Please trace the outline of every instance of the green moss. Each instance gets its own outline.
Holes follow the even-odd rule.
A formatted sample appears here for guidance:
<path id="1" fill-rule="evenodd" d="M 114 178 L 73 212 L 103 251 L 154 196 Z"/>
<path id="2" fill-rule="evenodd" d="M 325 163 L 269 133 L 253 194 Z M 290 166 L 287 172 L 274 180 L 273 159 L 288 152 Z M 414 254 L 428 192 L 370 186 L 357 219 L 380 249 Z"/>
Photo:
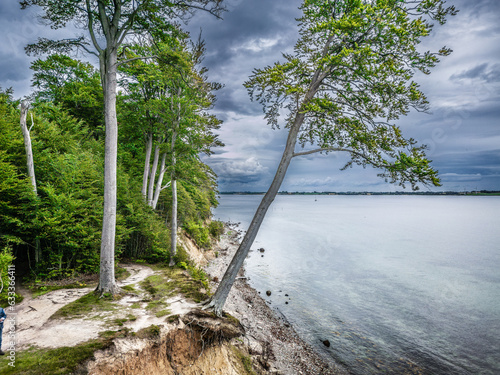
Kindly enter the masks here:
<path id="1" fill-rule="evenodd" d="M 144 328 L 140 330 L 136 333 L 136 336 L 140 338 L 154 338 L 159 337 L 161 330 L 159 326 L 155 325 L 151 325 L 151 326 Z"/>
<path id="2" fill-rule="evenodd" d="M 246 375 L 256 375 L 256 374 L 253 369 L 252 360 L 250 355 L 247 355 L 240 350 L 234 346 L 230 346 L 235 356 L 239 361 Z"/>
<path id="3" fill-rule="evenodd" d="M 89 315 L 90 313 L 102 311 L 111 311 L 118 307 L 114 304 L 114 300 L 113 296 L 105 295 L 100 297 L 98 293 L 92 292 L 64 306 L 54 313 L 51 317 L 51 319 L 62 318 L 76 318 Z"/>
<path id="4" fill-rule="evenodd" d="M 191 266 L 188 266 L 188 272 L 182 270 L 178 268 L 169 268 L 165 269 L 159 274 L 150 276 L 141 282 L 141 286 L 150 294 L 153 301 L 174 296 L 180 293 L 185 297 L 192 299 L 196 302 L 200 302 L 208 298 L 208 292 L 209 288 L 207 278 L 204 272 Z"/>
<path id="5" fill-rule="evenodd" d="M 136 294 L 140 293 L 135 289 L 133 285 L 136 285 L 134 284 L 129 284 L 131 285 L 126 285 L 122 287 L 121 288 L 126 291 L 129 292 Z"/>
<path id="6" fill-rule="evenodd" d="M 171 310 L 167 309 L 162 309 L 164 310 L 161 310 L 155 313 L 155 316 L 159 318 L 167 315 L 171 314 Z"/>

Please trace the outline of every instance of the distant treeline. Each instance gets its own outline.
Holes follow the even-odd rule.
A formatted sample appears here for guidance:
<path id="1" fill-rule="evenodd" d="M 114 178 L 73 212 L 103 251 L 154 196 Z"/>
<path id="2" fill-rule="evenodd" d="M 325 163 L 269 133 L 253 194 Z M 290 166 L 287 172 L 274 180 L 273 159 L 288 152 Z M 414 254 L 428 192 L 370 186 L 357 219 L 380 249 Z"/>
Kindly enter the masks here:
<path id="1" fill-rule="evenodd" d="M 294 192 L 282 191 L 277 194 L 280 195 L 500 195 L 500 191 L 480 190 L 482 191 L 473 191 L 459 192 L 455 191 L 435 192 L 386 192 L 350 192 L 352 191 L 344 192 Z M 247 192 L 220 192 L 221 195 L 262 195 L 266 193 L 262 192 Z"/>

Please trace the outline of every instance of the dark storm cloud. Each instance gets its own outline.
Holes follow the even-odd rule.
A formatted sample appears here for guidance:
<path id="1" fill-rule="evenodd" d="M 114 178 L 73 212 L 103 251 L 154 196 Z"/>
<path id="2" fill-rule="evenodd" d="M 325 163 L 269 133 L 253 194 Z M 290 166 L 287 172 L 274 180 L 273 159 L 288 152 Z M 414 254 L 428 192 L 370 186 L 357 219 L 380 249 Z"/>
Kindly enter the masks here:
<path id="1" fill-rule="evenodd" d="M 298 36 L 295 18 L 300 15 L 298 8 L 300 1 L 278 1 L 258 0 L 248 1 L 236 0 L 227 2 L 228 11 L 223 16 L 224 20 L 218 20 L 206 14 L 198 13 L 189 23 L 188 28 L 193 36 L 198 35 L 200 26 L 203 28 L 202 37 L 206 41 L 207 55 L 203 64 L 208 67 L 211 79 L 224 84 L 225 88 L 218 92 L 217 111 L 229 111 L 249 115 L 262 115 L 260 106 L 250 103 L 247 92 L 243 85 L 255 68 L 263 67 L 272 63 L 281 57 L 281 52 L 291 50 Z"/>
<path id="2" fill-rule="evenodd" d="M 479 79 L 488 82 L 500 82 L 500 64 L 496 64 L 482 63 L 470 69 L 461 72 L 457 74 L 453 74 L 450 78 L 451 80 L 470 79 Z"/>

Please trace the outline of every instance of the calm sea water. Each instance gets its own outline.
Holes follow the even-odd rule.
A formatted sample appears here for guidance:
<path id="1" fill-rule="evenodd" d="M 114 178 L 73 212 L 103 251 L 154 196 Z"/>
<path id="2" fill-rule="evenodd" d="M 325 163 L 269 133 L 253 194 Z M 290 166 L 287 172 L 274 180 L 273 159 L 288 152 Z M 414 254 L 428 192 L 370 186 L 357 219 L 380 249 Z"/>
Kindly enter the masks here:
<path id="1" fill-rule="evenodd" d="M 264 256 L 253 250 L 246 262 L 246 269 L 251 283 L 272 306 L 283 313 L 305 340 L 347 367 L 353 374 L 500 374 L 500 197 L 430 196 L 278 196 L 270 209 L 252 249 L 265 248 Z M 262 197 L 223 195 L 213 217 L 226 221 L 241 222 L 241 228 L 246 229 Z M 326 349 L 321 340 L 329 340 L 331 346 Z M 271 297 L 265 297 L 265 290 L 272 290 Z"/>

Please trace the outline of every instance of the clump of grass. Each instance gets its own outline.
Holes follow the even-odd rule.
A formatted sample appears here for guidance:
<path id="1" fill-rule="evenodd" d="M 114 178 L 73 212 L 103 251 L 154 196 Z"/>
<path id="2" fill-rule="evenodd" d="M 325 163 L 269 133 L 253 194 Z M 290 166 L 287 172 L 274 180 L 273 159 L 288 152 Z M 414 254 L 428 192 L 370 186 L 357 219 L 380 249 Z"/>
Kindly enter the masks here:
<path id="1" fill-rule="evenodd" d="M 144 280 L 141 285 L 151 296 L 154 301 L 165 297 L 171 297 L 180 293 L 185 297 L 192 299 L 196 302 L 200 302 L 207 299 L 209 287 L 206 275 L 203 271 L 189 265 L 187 272 L 177 268 L 170 268 L 162 270 L 161 274 L 151 276 Z"/>
<path id="2" fill-rule="evenodd" d="M 168 304 L 162 300 L 154 300 L 150 302 L 149 302 L 145 309 L 147 309 L 155 313 L 159 311 L 168 306 Z"/>
<path id="3" fill-rule="evenodd" d="M 61 375 L 74 373 L 83 362 L 93 357 L 95 351 L 109 347 L 112 338 L 116 338 L 116 334 L 109 334 L 109 338 L 102 338 L 88 341 L 73 347 L 64 347 L 53 349 L 47 349 L 35 347 L 25 350 L 16 352 L 15 367 L 9 366 L 2 366 L 2 375 L 9 375 L 17 374 L 30 375 Z"/>
<path id="4" fill-rule="evenodd" d="M 162 309 L 164 310 L 161 310 L 155 313 L 155 316 L 159 318 L 167 315 L 171 314 L 171 310 L 167 309 Z"/>
<path id="5" fill-rule="evenodd" d="M 130 292 L 136 294 L 140 293 L 134 288 L 133 284 L 129 284 L 131 285 L 126 285 L 120 288 L 123 289 L 125 291 Z"/>
<path id="6" fill-rule="evenodd" d="M 51 319 L 62 318 L 76 318 L 86 316 L 92 312 L 107 311 L 112 311 L 117 307 L 114 303 L 114 297 L 108 294 L 103 295 L 101 298 L 98 293 L 92 292 L 64 306 L 54 313 L 51 317 Z"/>
<path id="7" fill-rule="evenodd" d="M 140 338 L 154 338 L 159 337 L 161 330 L 159 326 L 155 325 L 151 325 L 151 326 L 144 328 L 140 330 L 136 333 L 136 336 Z"/>

